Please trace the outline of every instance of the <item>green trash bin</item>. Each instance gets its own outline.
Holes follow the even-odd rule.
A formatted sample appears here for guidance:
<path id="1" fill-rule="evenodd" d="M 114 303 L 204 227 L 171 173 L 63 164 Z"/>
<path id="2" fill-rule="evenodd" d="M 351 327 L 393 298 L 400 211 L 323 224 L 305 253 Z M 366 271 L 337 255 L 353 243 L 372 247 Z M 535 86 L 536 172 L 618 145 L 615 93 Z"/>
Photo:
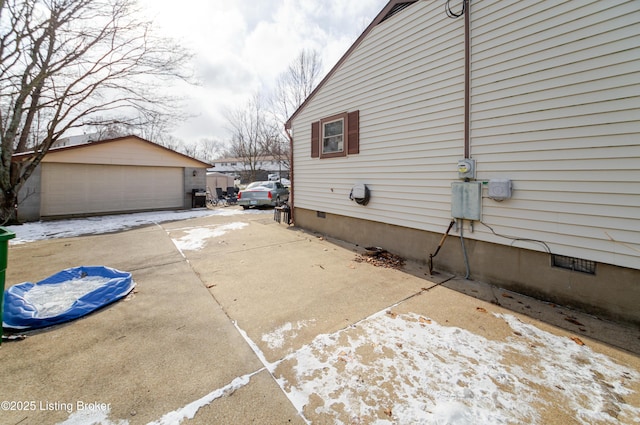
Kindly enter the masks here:
<path id="1" fill-rule="evenodd" d="M 15 238 L 16 234 L 3 227 L 0 227 L 0 343 L 1 345 L 3 332 L 1 324 L 2 324 L 4 303 L 5 275 L 8 263 L 8 248 L 9 240 Z"/>

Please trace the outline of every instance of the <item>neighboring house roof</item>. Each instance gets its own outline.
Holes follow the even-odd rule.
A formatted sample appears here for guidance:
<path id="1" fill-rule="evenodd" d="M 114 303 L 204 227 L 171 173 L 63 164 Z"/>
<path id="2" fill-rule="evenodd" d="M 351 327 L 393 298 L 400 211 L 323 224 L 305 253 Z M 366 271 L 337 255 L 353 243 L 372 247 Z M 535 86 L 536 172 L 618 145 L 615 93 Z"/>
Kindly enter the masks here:
<path id="1" fill-rule="evenodd" d="M 44 157 L 42 162 L 66 162 L 65 160 L 72 162 L 78 162 L 78 160 L 71 159 L 72 156 L 81 156 L 91 150 L 110 151 L 122 146 L 125 142 L 131 146 L 131 142 L 145 148 L 145 158 L 136 158 L 120 156 L 116 161 L 123 163 L 129 163 L 129 165 L 165 165 L 159 157 L 167 158 L 167 155 L 174 160 L 169 162 L 174 166 L 212 168 L 214 164 L 209 164 L 176 151 L 139 137 L 131 135 L 106 140 L 96 141 L 60 147 L 51 148 Z M 27 159 L 35 153 L 31 151 L 13 155 L 13 160 Z M 104 154 L 98 159 L 88 159 L 87 162 L 104 163 Z M 153 159 L 149 153 L 157 152 L 157 154 Z M 97 158 L 93 154 L 92 158 Z"/>
<path id="2" fill-rule="evenodd" d="M 408 1 L 390 0 L 347 51 L 305 100 L 302 104 L 292 115 L 285 124 L 286 129 L 291 129 L 291 123 L 298 114 L 305 108 L 308 103 L 340 67 L 366 37 L 375 26 L 417 2 L 419 0 Z"/>
<path id="3" fill-rule="evenodd" d="M 215 163 L 225 163 L 232 162 L 241 163 L 248 162 L 247 158 L 235 157 L 228 157 L 224 158 L 220 158 L 213 161 Z M 260 162 L 273 161 L 279 161 L 277 160 L 279 159 L 274 156 L 262 156 L 256 159 Z"/>

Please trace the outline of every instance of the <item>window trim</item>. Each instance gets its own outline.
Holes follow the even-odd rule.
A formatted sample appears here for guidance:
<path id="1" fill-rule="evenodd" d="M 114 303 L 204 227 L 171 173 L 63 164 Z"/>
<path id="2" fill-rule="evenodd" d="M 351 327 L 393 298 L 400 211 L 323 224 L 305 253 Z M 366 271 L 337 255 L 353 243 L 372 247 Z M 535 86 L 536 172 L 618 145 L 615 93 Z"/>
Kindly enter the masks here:
<path id="1" fill-rule="evenodd" d="M 320 120 L 319 157 L 322 158 L 342 157 L 347 155 L 348 145 L 348 112 L 334 115 Z M 342 131 L 342 151 L 324 153 L 324 138 L 325 124 L 327 124 L 341 120 L 343 121 Z"/>
<path id="2" fill-rule="evenodd" d="M 326 117 L 316 121 L 311 122 L 310 157 L 320 159 L 347 157 L 351 155 L 355 155 L 360 153 L 360 110 L 355 110 L 350 112 L 348 111 Z M 321 124 L 328 123 L 339 119 L 343 119 L 343 152 L 336 152 L 321 154 L 321 144 L 324 125 L 321 130 Z"/>

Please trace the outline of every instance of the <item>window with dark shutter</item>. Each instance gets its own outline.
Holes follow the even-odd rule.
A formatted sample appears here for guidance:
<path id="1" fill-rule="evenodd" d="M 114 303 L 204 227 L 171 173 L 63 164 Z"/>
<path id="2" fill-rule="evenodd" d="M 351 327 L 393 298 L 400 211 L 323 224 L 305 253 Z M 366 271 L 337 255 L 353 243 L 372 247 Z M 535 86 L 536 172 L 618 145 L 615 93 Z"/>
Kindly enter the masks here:
<path id="1" fill-rule="evenodd" d="M 311 124 L 311 158 L 331 158 L 357 154 L 359 153 L 359 111 L 354 111 L 349 113 L 345 112 L 340 114 L 329 116 Z"/>

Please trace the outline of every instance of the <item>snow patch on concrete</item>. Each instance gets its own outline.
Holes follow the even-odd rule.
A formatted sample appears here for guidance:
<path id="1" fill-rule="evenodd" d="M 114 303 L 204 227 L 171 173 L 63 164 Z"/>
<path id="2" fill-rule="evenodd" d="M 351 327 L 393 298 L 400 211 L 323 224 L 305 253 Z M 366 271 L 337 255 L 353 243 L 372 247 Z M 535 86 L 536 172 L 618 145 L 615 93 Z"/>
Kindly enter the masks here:
<path id="1" fill-rule="evenodd" d="M 158 420 L 150 423 L 148 425 L 180 425 L 184 419 L 193 419 L 200 408 L 208 405 L 215 400 L 224 396 L 227 396 L 248 384 L 253 373 L 236 378 L 229 384 L 224 387 L 215 390 L 195 401 L 190 403 L 183 407 L 174 411 L 168 413 Z"/>
<path id="2" fill-rule="evenodd" d="M 314 411 L 304 413 L 330 419 L 336 423 L 424 423 L 441 424 L 513 423 L 532 424 L 541 422 L 540 409 L 553 400 L 571 410 L 571 415 L 582 424 L 632 422 L 640 415 L 640 408 L 625 404 L 622 397 L 630 393 L 629 384 L 640 379 L 636 372 L 568 338 L 554 335 L 522 322 L 510 315 L 499 315 L 514 331 L 514 336 L 505 341 L 492 341 L 461 328 L 444 326 L 416 314 L 391 316 L 382 312 L 347 329 L 331 335 L 320 335 L 311 343 L 286 358 L 281 367 L 292 366 L 295 378 L 289 382 L 283 376 L 277 379 L 299 412 L 316 399 Z"/>
<path id="3" fill-rule="evenodd" d="M 224 225 L 201 227 L 187 229 L 184 236 L 172 239 L 177 248 L 182 252 L 190 250 L 199 250 L 203 248 L 209 239 L 219 237 L 230 231 L 242 229 L 248 225 L 248 223 L 240 222 L 235 222 Z"/>
<path id="4" fill-rule="evenodd" d="M 110 409 L 87 409 L 79 410 L 71 414 L 67 420 L 58 423 L 57 425 L 84 425 L 88 424 L 97 425 L 129 425 L 128 420 L 123 420 L 113 421 L 109 419 Z"/>
<path id="5" fill-rule="evenodd" d="M 315 322 L 315 320 L 308 320 L 306 321 L 298 321 L 294 323 L 289 322 L 283 325 L 271 332 L 262 336 L 262 341 L 267 343 L 267 344 L 270 349 L 281 348 L 286 340 L 293 339 L 297 336 L 297 332 L 310 324 Z"/>

